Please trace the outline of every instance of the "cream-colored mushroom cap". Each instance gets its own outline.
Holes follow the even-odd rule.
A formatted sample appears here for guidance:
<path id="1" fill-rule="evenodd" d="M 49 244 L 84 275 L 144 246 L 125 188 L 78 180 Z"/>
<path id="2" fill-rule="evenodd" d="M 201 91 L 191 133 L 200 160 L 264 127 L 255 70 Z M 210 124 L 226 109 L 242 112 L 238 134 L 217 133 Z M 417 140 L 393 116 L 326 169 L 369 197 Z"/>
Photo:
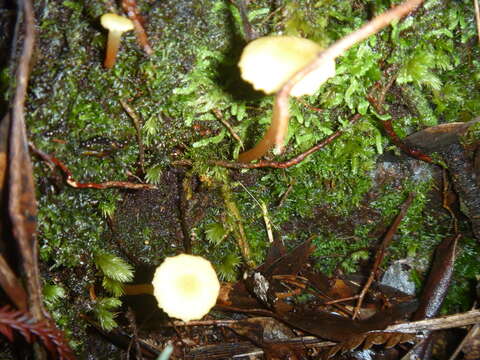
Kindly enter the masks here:
<path id="1" fill-rule="evenodd" d="M 123 32 L 133 30 L 134 26 L 133 22 L 129 19 L 125 17 L 112 13 L 107 13 L 102 15 L 100 19 L 101 25 L 106 29 L 113 31 Z"/>
<path id="2" fill-rule="evenodd" d="M 263 91 L 268 94 L 277 92 L 285 83 L 290 77 L 313 60 L 322 49 L 319 45 L 310 40 L 302 38 L 289 36 L 269 36 L 259 38 L 249 43 L 243 51 L 239 64 L 242 78 L 252 84 L 255 89 Z M 323 66 L 308 75 L 293 87 L 290 95 L 298 97 L 304 95 L 311 95 L 329 78 L 335 74 L 335 61 L 329 61 Z"/>
<path id="3" fill-rule="evenodd" d="M 168 257 L 156 270 L 153 281 L 154 293 L 160 307 L 171 317 L 179 318 L 184 321 L 199 319 L 209 312 L 211 308 L 215 305 L 220 289 L 220 285 L 215 271 L 209 261 L 199 256 L 181 254 L 174 257 Z"/>

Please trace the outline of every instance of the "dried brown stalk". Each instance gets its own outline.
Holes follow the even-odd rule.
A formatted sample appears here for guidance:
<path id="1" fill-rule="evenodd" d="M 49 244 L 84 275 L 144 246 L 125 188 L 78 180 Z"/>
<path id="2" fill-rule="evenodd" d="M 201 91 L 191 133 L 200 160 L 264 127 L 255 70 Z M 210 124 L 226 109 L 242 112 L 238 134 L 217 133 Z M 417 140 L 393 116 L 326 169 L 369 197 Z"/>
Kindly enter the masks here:
<path id="1" fill-rule="evenodd" d="M 135 128 L 136 132 L 137 140 L 139 148 L 139 160 L 140 166 L 142 173 L 145 173 L 144 166 L 144 148 L 142 135 L 141 128 L 141 120 L 134 110 L 130 107 L 126 101 L 122 100 L 120 100 L 120 102 L 122 106 L 125 111 L 130 117 L 131 118 Z"/>
<path id="2" fill-rule="evenodd" d="M 243 149 L 244 147 L 243 143 L 241 139 L 230 124 L 229 123 L 229 122 L 225 120 L 222 114 L 219 109 L 217 109 L 212 110 L 212 111 L 216 118 L 225 126 L 232 136 L 233 138 L 239 142 L 241 148 Z"/>
<path id="3" fill-rule="evenodd" d="M 122 0 L 121 5 L 124 10 L 134 25 L 138 43 L 140 44 L 146 54 L 149 55 L 153 54 L 153 50 L 149 43 L 147 35 L 143 26 L 143 20 L 137 7 L 136 0 Z"/>

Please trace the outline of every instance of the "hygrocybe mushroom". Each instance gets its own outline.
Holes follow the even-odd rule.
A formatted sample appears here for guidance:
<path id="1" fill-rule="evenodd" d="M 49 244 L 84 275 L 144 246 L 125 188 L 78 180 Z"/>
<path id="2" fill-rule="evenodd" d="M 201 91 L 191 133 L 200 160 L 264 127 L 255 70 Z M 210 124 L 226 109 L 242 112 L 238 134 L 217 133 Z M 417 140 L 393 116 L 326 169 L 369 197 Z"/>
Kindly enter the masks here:
<path id="1" fill-rule="evenodd" d="M 199 319 L 209 312 L 211 308 L 215 305 L 220 289 L 220 285 L 215 271 L 209 261 L 199 256 L 181 254 L 174 257 L 167 258 L 156 270 L 153 281 L 154 293 L 160 307 L 171 317 L 179 318 L 184 321 Z"/>
<path id="2" fill-rule="evenodd" d="M 129 19 L 116 14 L 111 13 L 103 14 L 100 20 L 101 24 L 105 29 L 109 30 L 107 43 L 106 58 L 105 56 L 104 66 L 107 68 L 112 68 L 115 63 L 116 57 L 120 44 L 121 35 L 127 31 L 133 30 L 134 26 L 133 22 Z"/>
<path id="3" fill-rule="evenodd" d="M 242 78 L 252 84 L 255 89 L 264 91 L 265 93 L 270 94 L 277 92 L 293 75 L 312 61 L 323 50 L 318 44 L 310 40 L 302 38 L 290 36 L 265 36 L 257 39 L 248 44 L 243 51 L 239 64 Z M 335 75 L 335 63 L 333 60 L 326 63 L 321 67 L 309 74 L 295 85 L 291 90 L 290 95 L 297 97 L 304 95 L 311 95 L 329 78 Z"/>

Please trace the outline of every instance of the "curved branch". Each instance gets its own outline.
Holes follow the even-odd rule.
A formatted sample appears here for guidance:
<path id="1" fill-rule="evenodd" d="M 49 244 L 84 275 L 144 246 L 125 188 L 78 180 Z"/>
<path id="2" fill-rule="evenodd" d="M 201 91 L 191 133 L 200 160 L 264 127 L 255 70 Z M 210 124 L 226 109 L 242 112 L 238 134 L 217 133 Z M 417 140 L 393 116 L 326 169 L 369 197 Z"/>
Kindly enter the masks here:
<path id="1" fill-rule="evenodd" d="M 298 164 L 306 158 L 317 151 L 321 149 L 343 134 L 343 130 L 337 130 L 336 132 L 326 138 L 315 145 L 311 148 L 304 152 L 286 161 L 281 162 L 277 161 L 267 161 L 263 160 L 256 163 L 236 162 L 231 162 L 219 160 L 215 160 L 211 162 L 214 165 L 230 168 L 240 169 L 245 168 L 288 168 Z M 350 124 L 353 124 L 361 118 L 361 114 L 355 114 L 350 120 Z"/>

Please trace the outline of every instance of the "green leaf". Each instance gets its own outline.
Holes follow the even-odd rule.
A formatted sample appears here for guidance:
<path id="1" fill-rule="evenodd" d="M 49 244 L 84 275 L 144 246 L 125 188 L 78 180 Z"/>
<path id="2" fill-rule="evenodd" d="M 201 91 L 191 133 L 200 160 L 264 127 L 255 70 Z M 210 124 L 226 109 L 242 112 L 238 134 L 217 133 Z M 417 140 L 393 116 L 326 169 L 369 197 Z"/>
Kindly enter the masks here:
<path id="1" fill-rule="evenodd" d="M 379 154 L 383 154 L 383 139 L 381 134 L 379 131 L 375 131 L 375 143 L 378 155 Z"/>
<path id="2" fill-rule="evenodd" d="M 362 99 L 358 105 L 357 108 L 358 113 L 362 115 L 365 115 L 367 112 L 369 105 L 370 105 L 368 101 L 364 99 Z"/>
<path id="3" fill-rule="evenodd" d="M 357 91 L 358 87 L 359 84 L 358 84 L 357 80 L 353 79 L 352 80 L 346 92 L 345 93 L 345 101 L 348 106 L 350 109 L 354 109 L 353 94 Z"/>
<path id="4" fill-rule="evenodd" d="M 206 236 L 209 241 L 210 242 L 216 245 L 218 245 L 224 238 L 228 233 L 228 232 L 221 223 L 211 223 L 213 224 L 208 224 L 206 227 Z"/>
<path id="5" fill-rule="evenodd" d="M 146 170 L 145 179 L 148 183 L 153 184 L 159 184 L 161 179 L 162 173 L 162 166 L 158 164 L 153 166 Z"/>
<path id="6" fill-rule="evenodd" d="M 109 331 L 118 326 L 117 322 L 115 321 L 116 313 L 111 310 L 121 306 L 121 301 L 116 298 L 98 298 L 93 310 L 98 321 L 99 321 L 100 325 L 104 330 Z"/>
<path id="7" fill-rule="evenodd" d="M 114 280 L 108 277 L 104 276 L 102 283 L 102 285 L 105 289 L 106 290 L 113 295 L 113 296 L 118 297 L 124 294 L 124 289 L 122 283 L 116 280 Z"/>
<path id="8" fill-rule="evenodd" d="M 221 142 L 225 137 L 226 133 L 226 130 L 222 130 L 218 135 L 204 139 L 198 141 L 192 144 L 192 147 L 197 148 L 206 146 L 210 144 L 217 144 Z"/>
<path id="9" fill-rule="evenodd" d="M 95 262 L 100 271 L 101 270 L 104 275 L 114 280 L 121 282 L 129 282 L 133 280 L 133 267 L 121 258 L 109 253 L 103 252 L 99 252 L 95 257 Z"/>
<path id="10" fill-rule="evenodd" d="M 53 303 L 66 296 L 65 290 L 63 287 L 53 284 L 45 284 L 44 288 L 43 289 L 43 296 L 45 301 L 51 303 Z"/>
<path id="11" fill-rule="evenodd" d="M 403 84 L 411 82 L 431 87 L 432 89 L 439 90 L 442 84 L 440 79 L 430 69 L 436 65 L 434 56 L 432 53 L 425 51 L 419 51 L 409 60 L 405 64 L 400 70 L 399 75 L 396 80 L 398 84 Z"/>

